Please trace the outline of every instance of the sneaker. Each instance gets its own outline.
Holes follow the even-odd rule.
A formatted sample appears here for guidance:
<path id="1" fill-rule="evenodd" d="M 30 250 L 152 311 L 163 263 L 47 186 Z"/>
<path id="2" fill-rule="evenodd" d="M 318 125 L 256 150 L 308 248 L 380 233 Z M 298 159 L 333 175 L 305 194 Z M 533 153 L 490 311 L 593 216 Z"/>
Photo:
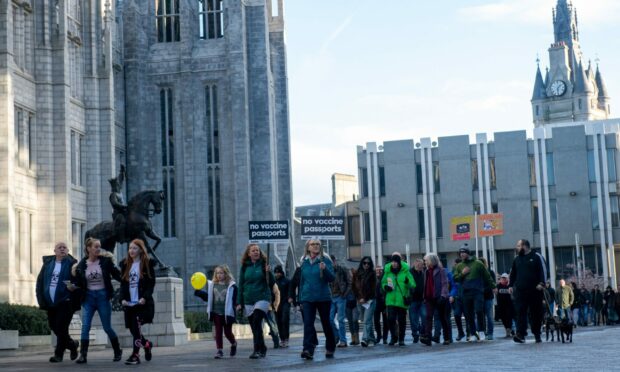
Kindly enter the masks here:
<path id="1" fill-rule="evenodd" d="M 363 340 L 361 342 L 361 346 L 364 347 L 368 347 L 368 342 Z"/>
<path id="2" fill-rule="evenodd" d="M 487 336 L 486 334 L 486 339 L 487 341 L 491 341 L 495 339 L 494 338 L 493 335 L 489 334 Z"/>
<path id="3" fill-rule="evenodd" d="M 474 335 L 477 339 L 478 342 L 483 341 L 485 339 L 485 335 L 484 332 L 476 332 Z"/>
<path id="4" fill-rule="evenodd" d="M 398 345 L 401 347 L 404 346 L 406 346 L 405 342 L 403 341 L 399 341 Z"/>
<path id="5" fill-rule="evenodd" d="M 427 346 L 431 346 L 432 344 L 432 343 L 431 339 L 426 337 L 422 336 L 419 341 L 423 344 Z"/>
<path id="6" fill-rule="evenodd" d="M 459 334 L 456 339 L 457 342 L 459 342 L 466 336 L 463 334 Z"/>
<path id="7" fill-rule="evenodd" d="M 126 365 L 135 365 L 140 364 L 140 359 L 138 355 L 134 354 L 132 354 L 125 362 Z"/>
<path id="8" fill-rule="evenodd" d="M 326 359 L 330 359 L 334 358 L 334 352 L 332 351 L 333 352 L 326 351 L 325 355 Z"/>
<path id="9" fill-rule="evenodd" d="M 443 345 L 449 345 L 453 342 L 449 340 L 444 340 Z"/>
<path id="10" fill-rule="evenodd" d="M 59 363 L 63 361 L 63 357 L 62 355 L 58 356 L 54 355 L 55 356 L 50 357 L 49 362 L 52 363 Z"/>
<path id="11" fill-rule="evenodd" d="M 522 337 L 518 335 L 516 335 L 513 337 L 513 341 L 516 343 L 525 343 L 525 339 Z"/>
<path id="12" fill-rule="evenodd" d="M 471 337 L 472 336 L 468 335 L 466 337 L 466 342 L 471 342 Z"/>
<path id="13" fill-rule="evenodd" d="M 438 336 L 435 336 L 431 337 L 432 342 L 437 343 L 441 342 L 440 341 L 440 337 Z"/>
<path id="14" fill-rule="evenodd" d="M 223 352 L 220 348 L 218 351 L 217 349 L 216 356 L 215 354 L 214 359 L 222 359 L 223 357 Z"/>
<path id="15" fill-rule="evenodd" d="M 249 357 L 251 359 L 257 359 L 261 358 L 261 353 L 256 351 L 252 353 Z"/>
<path id="16" fill-rule="evenodd" d="M 348 346 L 346 342 L 342 341 L 338 343 L 337 347 L 340 348 L 346 348 Z"/>
<path id="17" fill-rule="evenodd" d="M 236 355 L 237 349 L 237 343 L 236 343 L 232 345 L 231 344 L 230 355 L 232 357 L 234 357 Z"/>
<path id="18" fill-rule="evenodd" d="M 280 348 L 288 348 L 288 341 L 286 340 L 282 340 L 280 343 Z"/>
<path id="19" fill-rule="evenodd" d="M 301 358 L 307 360 L 312 360 L 313 358 L 313 354 L 310 352 L 306 350 L 303 350 L 301 354 Z"/>
<path id="20" fill-rule="evenodd" d="M 146 361 L 150 361 L 152 358 L 152 347 L 153 347 L 152 343 L 148 340 L 147 340 L 144 346 L 145 358 Z"/>

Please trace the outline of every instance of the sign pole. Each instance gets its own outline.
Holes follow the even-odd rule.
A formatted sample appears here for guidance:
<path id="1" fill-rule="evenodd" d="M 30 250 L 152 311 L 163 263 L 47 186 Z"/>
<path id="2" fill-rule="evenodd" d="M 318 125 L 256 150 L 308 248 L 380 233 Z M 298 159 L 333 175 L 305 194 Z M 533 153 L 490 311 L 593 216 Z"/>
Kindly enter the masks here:
<path id="1" fill-rule="evenodd" d="M 479 254 L 478 241 L 478 221 L 477 216 L 478 218 L 478 214 L 475 210 L 474 217 L 475 236 L 475 242 L 476 256 L 477 258 Z"/>

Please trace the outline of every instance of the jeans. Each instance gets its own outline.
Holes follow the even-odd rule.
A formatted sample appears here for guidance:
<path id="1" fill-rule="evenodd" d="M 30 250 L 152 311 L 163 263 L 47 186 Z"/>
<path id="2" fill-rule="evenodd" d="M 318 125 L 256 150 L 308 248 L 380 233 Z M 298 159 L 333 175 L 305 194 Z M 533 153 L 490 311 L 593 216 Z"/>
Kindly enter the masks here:
<path id="1" fill-rule="evenodd" d="M 461 337 L 465 334 L 463 330 L 462 320 L 463 312 L 463 307 L 462 298 L 460 297 L 454 297 L 454 301 L 452 304 L 452 308 L 458 333 L 458 336 Z"/>
<path id="2" fill-rule="evenodd" d="M 289 339 L 290 317 L 290 304 L 285 301 L 280 304 L 279 310 L 275 312 L 276 317 L 277 325 L 282 340 L 286 341 Z"/>
<path id="3" fill-rule="evenodd" d="M 235 345 L 236 341 L 235 337 L 232 331 L 232 323 L 226 323 L 225 319 L 225 315 L 212 313 L 213 324 L 215 329 L 214 336 L 216 342 L 216 346 L 218 350 L 223 350 L 223 334 L 227 339 L 231 345 Z"/>
<path id="4" fill-rule="evenodd" d="M 346 307 L 346 318 L 348 322 L 349 326 L 349 331 L 352 335 L 355 334 L 359 334 L 359 325 L 360 313 L 358 310 L 357 304 L 355 307 L 351 308 L 347 306 Z"/>
<path id="5" fill-rule="evenodd" d="M 362 341 L 369 343 L 376 343 L 374 332 L 373 321 L 376 303 L 374 299 L 368 301 L 369 305 L 368 308 L 364 307 L 362 304 L 358 304 L 359 317 L 363 320 L 364 328 L 362 337 Z"/>
<path id="6" fill-rule="evenodd" d="M 466 326 L 469 334 L 472 335 L 477 331 L 484 331 L 484 306 L 483 291 L 465 291 L 463 295 L 463 302 L 466 320 Z"/>
<path id="7" fill-rule="evenodd" d="M 492 336 L 493 336 L 494 328 L 494 301 L 493 299 L 489 299 L 484 301 L 484 312 L 486 319 L 486 334 Z"/>
<path id="8" fill-rule="evenodd" d="M 571 309 L 572 315 L 572 319 L 575 324 L 580 325 L 579 322 L 579 315 L 580 309 L 581 308 L 577 307 L 573 309 Z"/>
<path id="9" fill-rule="evenodd" d="M 274 347 L 279 344 L 280 340 L 279 333 L 279 329 L 277 324 L 275 320 L 275 317 L 273 311 L 269 311 L 266 315 L 266 320 L 270 330 L 270 334 L 274 343 Z"/>
<path id="10" fill-rule="evenodd" d="M 426 308 L 422 301 L 413 301 L 409 307 L 409 318 L 411 326 L 412 335 L 414 338 L 417 337 L 425 331 L 423 329 L 424 321 L 426 318 Z"/>
<path id="11" fill-rule="evenodd" d="M 94 315 L 96 310 L 98 313 L 104 330 L 110 339 L 118 338 L 111 326 L 111 317 L 112 307 L 110 302 L 107 298 L 107 293 L 105 289 L 99 290 L 87 290 L 86 298 L 82 305 L 82 321 L 81 340 L 89 340 L 89 333 Z"/>
<path id="12" fill-rule="evenodd" d="M 74 341 L 70 336 L 68 330 L 74 312 L 70 301 L 66 301 L 56 304 L 56 306 L 49 308 L 47 312 L 48 316 L 48 323 L 51 329 L 57 337 L 57 344 L 55 350 L 55 356 L 61 357 L 64 353 L 65 349 L 74 349 Z"/>
<path id="13" fill-rule="evenodd" d="M 585 326 L 589 325 L 588 324 L 589 306 L 587 305 L 581 305 L 579 312 L 579 321 L 580 325 Z"/>
<path id="14" fill-rule="evenodd" d="M 398 342 L 404 342 L 405 335 L 406 329 L 406 309 L 401 307 L 393 306 L 387 306 L 388 317 L 388 321 L 390 326 L 391 339 L 391 343 L 396 343 L 396 335 L 398 335 Z M 396 323 L 398 323 L 398 330 L 396 327 Z"/>
<path id="15" fill-rule="evenodd" d="M 326 341 L 325 347 L 327 352 L 334 353 L 336 345 L 335 338 L 330 322 L 330 308 L 333 308 L 333 302 L 326 301 L 324 302 L 302 302 L 302 306 L 304 326 L 303 349 L 313 354 L 316 346 L 315 342 L 316 334 L 316 330 L 314 326 L 317 311 L 318 312 L 325 335 Z"/>
<path id="16" fill-rule="evenodd" d="M 337 341 L 347 343 L 346 334 L 345 318 L 346 314 L 346 298 L 339 296 L 337 296 L 332 298 L 331 308 L 330 309 L 329 319 L 333 332 L 335 338 L 337 334 Z M 335 319 L 337 313 L 338 326 L 336 326 Z"/>

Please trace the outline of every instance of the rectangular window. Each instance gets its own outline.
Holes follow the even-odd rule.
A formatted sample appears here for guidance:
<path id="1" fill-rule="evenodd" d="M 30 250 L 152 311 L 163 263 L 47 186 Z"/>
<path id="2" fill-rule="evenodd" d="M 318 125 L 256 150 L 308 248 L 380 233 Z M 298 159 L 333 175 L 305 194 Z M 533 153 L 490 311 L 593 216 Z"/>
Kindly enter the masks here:
<path id="1" fill-rule="evenodd" d="M 499 209 L 498 207 L 498 203 L 491 203 L 491 211 L 488 213 L 498 213 Z M 480 204 L 474 204 L 473 207 L 474 213 L 481 214 Z"/>
<path id="2" fill-rule="evenodd" d="M 610 205 L 611 219 L 612 227 L 620 227 L 620 215 L 619 204 L 619 199 L 617 195 L 610 195 Z"/>
<path id="3" fill-rule="evenodd" d="M 416 178 L 417 194 L 423 194 L 423 182 L 422 171 L 422 167 L 420 163 L 416 163 Z"/>
<path id="4" fill-rule="evenodd" d="M 205 87 L 205 100 L 206 110 L 205 114 L 207 141 L 207 168 L 208 184 L 207 188 L 208 196 L 208 219 L 209 235 L 218 235 L 222 233 L 221 224 L 221 197 L 219 151 L 220 147 L 219 140 L 218 105 L 217 87 L 214 85 Z"/>
<path id="5" fill-rule="evenodd" d="M 434 188 L 434 192 L 439 194 L 440 190 L 440 172 L 439 163 L 437 162 L 433 162 L 433 174 Z"/>
<path id="6" fill-rule="evenodd" d="M 23 66 L 22 46 L 23 46 L 22 22 L 21 17 L 21 8 L 17 6 L 13 6 L 13 60 L 16 66 L 22 68 Z"/>
<path id="7" fill-rule="evenodd" d="M 381 211 L 381 221 L 382 237 L 382 241 L 387 241 L 388 239 L 388 229 L 387 212 L 385 211 Z"/>
<path id="8" fill-rule="evenodd" d="M 83 95 L 83 74 L 82 53 L 82 49 L 79 43 L 74 40 L 68 42 L 69 61 L 70 69 L 69 81 L 70 79 L 70 92 L 72 98 L 81 99 Z"/>
<path id="9" fill-rule="evenodd" d="M 383 167 L 378 167 L 379 173 L 379 190 L 380 196 L 385 196 L 386 194 L 385 175 L 385 168 Z"/>
<path id="10" fill-rule="evenodd" d="M 550 199 L 549 202 L 550 213 L 551 221 L 551 231 L 554 232 L 558 232 L 558 219 L 557 204 L 557 200 L 555 199 Z"/>
<path id="11" fill-rule="evenodd" d="M 165 197 L 164 206 L 164 237 L 172 237 L 176 236 L 175 204 L 175 194 L 174 145 L 173 102 L 172 89 L 168 88 L 160 89 L 160 111 L 161 133 L 162 162 L 163 182 L 163 189 Z"/>
<path id="12" fill-rule="evenodd" d="M 363 213 L 364 221 L 364 241 L 366 242 L 370 242 L 371 238 L 370 229 L 371 229 L 370 222 L 370 217 L 369 213 Z"/>
<path id="13" fill-rule="evenodd" d="M 588 180 L 593 183 L 596 182 L 596 171 L 594 155 L 594 151 L 592 150 L 588 150 L 587 153 L 588 173 Z"/>
<path id="14" fill-rule="evenodd" d="M 489 172 L 490 188 L 492 189 L 496 189 L 496 179 L 495 162 L 495 158 L 489 158 Z"/>
<path id="15" fill-rule="evenodd" d="M 363 197 L 368 197 L 368 172 L 367 168 L 363 167 L 365 168 L 360 167 L 359 169 L 360 179 L 360 188 L 362 196 Z"/>
<path id="16" fill-rule="evenodd" d="M 360 224 L 360 219 L 359 215 L 347 216 L 347 224 L 348 230 L 347 232 L 349 245 L 361 245 Z"/>
<path id="17" fill-rule="evenodd" d="M 443 236 L 442 217 L 442 212 L 440 207 L 436 207 L 435 213 L 436 231 L 436 237 L 438 238 L 442 238 Z"/>
<path id="18" fill-rule="evenodd" d="M 476 191 L 479 187 L 478 173 L 477 164 L 477 159 L 473 159 L 472 161 L 471 159 L 471 168 L 472 186 L 472 190 Z"/>
<path id="19" fill-rule="evenodd" d="M 71 253 L 76 259 L 80 260 L 83 256 L 83 251 L 82 246 L 83 236 L 85 232 L 85 223 L 78 221 L 74 220 L 72 223 L 72 242 Z"/>
<path id="20" fill-rule="evenodd" d="M 617 179 L 616 167 L 615 154 L 616 150 L 611 148 L 607 149 L 606 148 L 607 159 L 607 163 L 609 182 L 615 182 Z"/>
<path id="21" fill-rule="evenodd" d="M 156 0 L 156 23 L 158 42 L 176 42 L 180 41 L 180 19 L 179 0 Z"/>
<path id="22" fill-rule="evenodd" d="M 600 228 L 599 224 L 598 211 L 598 202 L 597 197 L 591 197 L 591 213 L 592 225 L 592 229 L 598 229 Z"/>
<path id="23" fill-rule="evenodd" d="M 547 181 L 549 186 L 555 185 L 555 177 L 554 166 L 553 153 L 546 153 L 546 157 L 547 177 Z"/>
<path id="24" fill-rule="evenodd" d="M 537 182 L 536 169 L 535 158 L 534 156 L 530 156 L 528 157 L 529 163 L 530 185 L 531 186 L 536 186 Z"/>
<path id="25" fill-rule="evenodd" d="M 14 266 L 16 272 L 21 272 L 20 267 L 21 269 L 21 255 L 23 239 L 22 230 L 23 225 L 22 222 L 22 214 L 21 210 L 17 209 L 15 211 L 15 230 L 14 253 L 14 263 L 13 268 Z"/>
<path id="26" fill-rule="evenodd" d="M 33 141 L 34 135 L 33 131 L 34 125 L 34 114 L 31 113 L 19 107 L 15 107 L 14 124 L 14 135 L 16 147 L 14 157 L 16 165 L 24 169 L 31 169 L 34 152 L 34 145 Z"/>
<path id="27" fill-rule="evenodd" d="M 223 37 L 224 14 L 223 11 L 222 0 L 198 0 L 199 12 L 199 23 L 200 39 L 214 39 Z"/>
<path id="28" fill-rule="evenodd" d="M 72 130 L 70 139 L 71 157 L 71 184 L 75 186 L 83 186 L 82 154 L 83 140 L 84 136 L 82 134 Z"/>
<path id="29" fill-rule="evenodd" d="M 533 230 L 534 232 L 538 232 L 540 231 L 539 226 L 539 222 L 538 207 L 539 209 L 538 201 L 532 201 L 532 209 L 531 207 L 532 213 L 532 224 Z"/>
<path id="30" fill-rule="evenodd" d="M 424 209 L 418 209 L 418 225 L 419 237 L 420 239 L 424 239 L 426 238 L 425 229 L 425 216 Z"/>

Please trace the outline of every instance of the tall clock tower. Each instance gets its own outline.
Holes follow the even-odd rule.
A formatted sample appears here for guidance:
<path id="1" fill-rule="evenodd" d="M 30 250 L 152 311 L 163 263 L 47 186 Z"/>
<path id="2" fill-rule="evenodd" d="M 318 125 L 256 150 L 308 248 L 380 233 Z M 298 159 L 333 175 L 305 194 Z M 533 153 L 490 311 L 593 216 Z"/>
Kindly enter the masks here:
<path id="1" fill-rule="evenodd" d="M 583 59 L 579 41 L 577 13 L 570 0 L 558 0 L 556 7 L 553 12 L 554 42 L 549 49 L 549 63 L 544 80 L 539 66 L 537 66 L 532 102 L 533 123 L 536 127 L 552 123 L 607 119 L 610 114 L 609 97 L 597 63 L 595 72 L 590 62 L 586 63 Z"/>

